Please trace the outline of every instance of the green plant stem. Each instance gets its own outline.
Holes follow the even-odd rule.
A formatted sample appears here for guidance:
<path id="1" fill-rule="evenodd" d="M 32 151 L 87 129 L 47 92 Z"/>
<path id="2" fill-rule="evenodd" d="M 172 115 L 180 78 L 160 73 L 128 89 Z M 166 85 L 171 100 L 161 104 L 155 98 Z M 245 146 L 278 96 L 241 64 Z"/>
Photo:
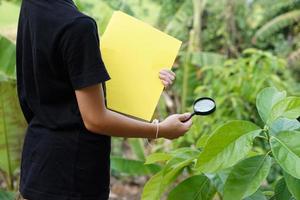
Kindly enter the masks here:
<path id="1" fill-rule="evenodd" d="M 226 3 L 225 13 L 226 27 L 226 32 L 225 36 L 226 40 L 227 40 L 225 46 L 226 44 L 225 49 L 227 49 L 227 54 L 229 55 L 233 54 L 233 55 L 237 56 L 236 44 L 235 42 L 237 35 L 237 33 L 235 21 L 235 0 L 227 0 Z"/>
<path id="2" fill-rule="evenodd" d="M 4 108 L 4 101 L 3 96 L 4 91 L 3 90 L 1 82 L 0 84 L 0 91 L 1 97 L 0 101 L 2 109 L 2 113 L 3 131 L 4 139 L 6 150 L 7 161 L 8 167 L 8 188 L 11 190 L 13 190 L 13 178 L 12 167 L 10 161 L 10 155 L 8 141 L 8 136 L 6 124 L 6 118 Z"/>
<path id="3" fill-rule="evenodd" d="M 266 124 L 263 130 L 263 132 L 269 142 L 270 139 L 270 136 L 268 131 L 269 129 L 267 125 Z"/>
<path id="4" fill-rule="evenodd" d="M 257 136 L 257 138 L 261 138 L 268 141 L 268 138 L 263 136 Z"/>
<path id="5" fill-rule="evenodd" d="M 217 193 L 220 200 L 223 200 L 222 194 L 218 192 Z"/>
<path id="6" fill-rule="evenodd" d="M 184 61 L 183 78 L 182 88 L 181 107 L 181 112 L 185 112 L 186 110 L 187 97 L 189 93 L 189 87 L 188 87 L 190 72 L 191 62 L 192 56 L 192 52 L 196 51 L 200 51 L 202 48 L 201 40 L 202 34 L 201 30 L 202 18 L 202 13 L 205 2 L 202 0 L 193 0 L 194 15 L 193 18 L 193 28 L 190 32 L 189 42 L 187 51 L 185 57 Z"/>
<path id="7" fill-rule="evenodd" d="M 203 9 L 202 7 L 205 2 L 202 1 L 204 0 L 193 0 L 194 15 L 193 24 L 194 36 L 192 43 L 193 41 L 193 49 L 195 51 L 201 51 L 202 47 L 201 36 L 202 38 L 202 28 L 201 30 L 202 24 L 202 13 Z"/>
<path id="8" fill-rule="evenodd" d="M 188 92 L 188 84 L 189 72 L 191 56 L 192 48 L 192 43 L 194 36 L 194 32 L 192 29 L 190 33 L 190 38 L 188 47 L 188 51 L 186 53 L 184 61 L 183 78 L 182 89 L 181 106 L 181 112 L 185 112 L 186 110 L 186 103 Z"/>

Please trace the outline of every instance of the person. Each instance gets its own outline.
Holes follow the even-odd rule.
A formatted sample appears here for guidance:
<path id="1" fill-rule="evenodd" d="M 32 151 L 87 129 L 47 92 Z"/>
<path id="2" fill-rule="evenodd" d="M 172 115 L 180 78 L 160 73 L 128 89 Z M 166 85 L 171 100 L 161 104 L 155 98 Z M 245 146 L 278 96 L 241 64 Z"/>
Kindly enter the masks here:
<path id="1" fill-rule="evenodd" d="M 154 138 L 158 137 L 162 138 L 173 139 L 181 136 L 189 129 L 192 124 L 191 120 L 182 123 L 191 114 L 174 114 L 157 124 L 149 123 L 133 119 L 107 109 L 105 97 L 106 90 L 105 83 L 110 77 L 102 60 L 99 48 L 99 40 L 96 23 L 92 18 L 80 12 L 72 0 L 22 0 L 17 37 L 17 88 L 20 105 L 28 125 L 23 147 L 21 166 L 20 193 L 25 199 L 32 200 L 107 200 L 109 195 L 110 165 L 111 136 L 122 137 Z M 174 77 L 173 73 L 163 69 L 159 75 L 164 85 L 170 85 Z"/>

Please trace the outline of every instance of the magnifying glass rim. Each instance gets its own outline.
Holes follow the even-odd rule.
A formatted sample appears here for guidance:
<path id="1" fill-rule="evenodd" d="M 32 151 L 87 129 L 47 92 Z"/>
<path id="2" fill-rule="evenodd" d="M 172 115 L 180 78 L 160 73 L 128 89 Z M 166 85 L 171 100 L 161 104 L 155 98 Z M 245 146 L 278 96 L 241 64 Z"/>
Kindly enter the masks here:
<path id="1" fill-rule="evenodd" d="M 201 97 L 194 101 L 193 106 L 193 108 L 195 108 L 195 104 L 200 101 L 203 100 L 209 100 L 213 102 L 214 104 L 214 105 L 213 109 L 210 110 L 206 112 L 203 112 L 197 111 L 194 109 L 195 114 L 200 115 L 208 115 L 212 113 L 216 110 L 216 104 L 214 100 L 215 99 L 213 99 L 209 97 Z"/>

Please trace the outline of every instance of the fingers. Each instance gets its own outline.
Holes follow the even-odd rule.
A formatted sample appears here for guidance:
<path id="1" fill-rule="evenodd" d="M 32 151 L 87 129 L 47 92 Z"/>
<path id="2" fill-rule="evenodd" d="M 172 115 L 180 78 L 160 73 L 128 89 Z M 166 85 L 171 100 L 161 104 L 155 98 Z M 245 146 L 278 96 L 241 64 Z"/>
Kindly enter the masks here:
<path id="1" fill-rule="evenodd" d="M 188 131 L 190 129 L 193 123 L 192 119 L 189 119 L 188 121 L 184 123 Z"/>
<path id="2" fill-rule="evenodd" d="M 181 122 L 187 120 L 191 115 L 191 113 L 183 113 L 185 114 L 180 114 L 178 117 L 178 118 Z"/>
<path id="3" fill-rule="evenodd" d="M 165 88 L 166 87 L 167 87 L 171 84 L 169 82 L 162 80 L 162 82 Z"/>
<path id="4" fill-rule="evenodd" d="M 166 69 L 162 69 L 159 73 L 161 75 L 165 75 L 163 76 L 169 77 L 169 79 L 173 80 L 171 81 L 175 80 L 176 74 L 170 70 Z"/>
<path id="5" fill-rule="evenodd" d="M 168 76 L 160 74 L 159 77 L 161 80 L 164 86 L 167 87 L 173 84 L 173 82 Z"/>
<path id="6" fill-rule="evenodd" d="M 170 70 L 166 69 L 162 69 L 159 73 L 159 78 L 161 79 L 164 86 L 167 87 L 173 84 L 174 79 L 175 81 L 176 74 Z"/>
<path id="7" fill-rule="evenodd" d="M 175 77 L 176 77 L 176 74 L 172 71 L 168 69 L 162 69 L 161 71 L 162 73 L 166 73 L 171 75 Z"/>
<path id="8" fill-rule="evenodd" d="M 193 123 L 192 118 L 190 118 L 191 114 L 190 113 L 186 113 L 181 115 L 181 119 L 180 121 L 182 122 L 183 126 L 185 132 L 189 130 L 191 127 Z"/>

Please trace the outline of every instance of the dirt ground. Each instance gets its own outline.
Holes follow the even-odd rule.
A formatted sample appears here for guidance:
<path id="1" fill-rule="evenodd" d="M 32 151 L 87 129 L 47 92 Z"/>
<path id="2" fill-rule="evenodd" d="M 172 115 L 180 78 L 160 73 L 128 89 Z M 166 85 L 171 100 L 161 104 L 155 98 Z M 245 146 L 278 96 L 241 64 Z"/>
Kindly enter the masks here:
<path id="1" fill-rule="evenodd" d="M 140 177 L 134 180 L 121 180 L 114 178 L 116 177 L 111 177 L 111 189 L 110 193 L 109 200 L 140 200 L 144 184 L 146 182 L 146 178 L 144 177 Z M 19 193 L 18 195 L 17 193 L 16 200 L 24 200 Z M 1 199 L 0 197 L 0 200 L 4 200 L 5 199 Z M 1 182 L 0 185 L 1 187 Z"/>
<path id="2" fill-rule="evenodd" d="M 115 179 L 117 178 L 112 177 L 111 178 L 111 189 L 110 196 L 109 200 L 139 200 L 141 199 L 141 195 L 145 181 L 145 178 L 140 178 L 142 179 L 137 181 L 139 182 L 125 181 Z"/>

